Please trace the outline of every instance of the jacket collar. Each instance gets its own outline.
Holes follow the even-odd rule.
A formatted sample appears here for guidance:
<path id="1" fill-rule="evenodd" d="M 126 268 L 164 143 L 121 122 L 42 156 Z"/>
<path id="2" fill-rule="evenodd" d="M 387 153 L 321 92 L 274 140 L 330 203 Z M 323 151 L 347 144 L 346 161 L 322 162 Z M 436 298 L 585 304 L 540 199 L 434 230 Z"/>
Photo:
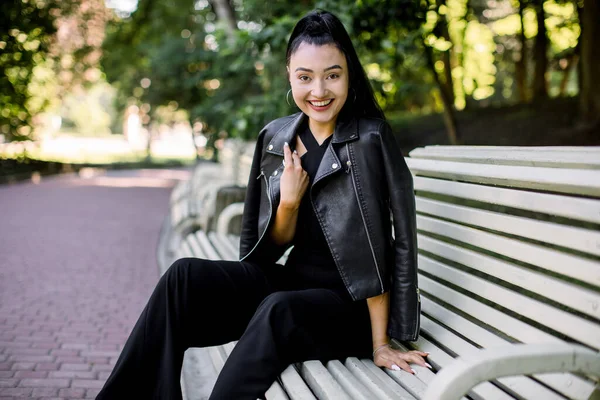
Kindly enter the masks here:
<path id="1" fill-rule="evenodd" d="M 273 154 L 283 156 L 283 147 L 285 142 L 292 143 L 292 141 L 295 137 L 299 128 L 306 119 L 307 118 L 306 114 L 300 112 L 292 116 L 293 117 L 291 121 L 283 125 L 274 135 L 267 147 L 267 152 Z M 358 122 L 355 118 L 351 118 L 346 121 L 337 121 L 333 136 L 331 143 L 343 143 L 358 139 Z"/>

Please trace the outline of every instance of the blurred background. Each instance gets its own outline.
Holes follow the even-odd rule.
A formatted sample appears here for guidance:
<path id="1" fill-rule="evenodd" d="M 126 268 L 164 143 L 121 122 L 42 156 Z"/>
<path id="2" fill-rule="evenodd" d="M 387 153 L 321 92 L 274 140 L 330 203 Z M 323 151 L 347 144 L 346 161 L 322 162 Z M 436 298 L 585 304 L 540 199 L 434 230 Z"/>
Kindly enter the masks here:
<path id="1" fill-rule="evenodd" d="M 14 176 L 29 170 L 51 171 L 93 165 L 124 167 L 190 165 L 201 159 L 216 159 L 225 138 L 252 140 L 269 120 L 298 111 L 286 103 L 285 48 L 294 23 L 308 11 L 319 7 L 339 15 L 350 32 L 380 102 L 404 152 L 427 144 L 544 145 L 600 145 L 600 51 L 600 7 L 596 0 L 330 0 L 314 1 L 198 0 L 3 0 L 0 6 L 0 164 L 1 176 Z"/>

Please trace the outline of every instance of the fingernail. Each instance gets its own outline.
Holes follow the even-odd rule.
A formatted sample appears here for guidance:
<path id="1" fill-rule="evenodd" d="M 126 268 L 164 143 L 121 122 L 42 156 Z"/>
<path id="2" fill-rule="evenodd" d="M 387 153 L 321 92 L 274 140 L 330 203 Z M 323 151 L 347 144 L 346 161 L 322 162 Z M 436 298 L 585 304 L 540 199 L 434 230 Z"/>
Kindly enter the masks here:
<path id="1" fill-rule="evenodd" d="M 284 146 L 289 146 L 288 142 L 286 142 L 285 141 Z"/>
<path id="2" fill-rule="evenodd" d="M 418 373 L 413 369 L 411 369 L 412 373 L 416 375 Z"/>
<path id="3" fill-rule="evenodd" d="M 394 364 L 391 366 L 392 369 L 396 371 L 400 371 L 401 370 L 400 367 Z"/>
<path id="4" fill-rule="evenodd" d="M 432 366 L 430 364 L 426 363 L 425 364 L 428 368 L 432 369 Z"/>
<path id="5" fill-rule="evenodd" d="M 294 150 L 294 154 L 297 154 L 297 150 Z"/>

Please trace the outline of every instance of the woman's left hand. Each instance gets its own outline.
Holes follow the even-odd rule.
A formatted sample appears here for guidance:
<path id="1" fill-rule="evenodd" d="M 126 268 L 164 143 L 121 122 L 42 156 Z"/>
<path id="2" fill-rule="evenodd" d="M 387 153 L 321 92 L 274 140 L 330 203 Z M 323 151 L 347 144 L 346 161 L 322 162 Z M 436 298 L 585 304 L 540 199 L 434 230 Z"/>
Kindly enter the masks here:
<path id="1" fill-rule="evenodd" d="M 389 345 L 376 351 L 374 358 L 375 365 L 388 368 L 394 370 L 399 370 L 401 369 L 409 373 L 413 374 L 416 372 L 410 367 L 409 363 L 413 363 L 431 369 L 431 366 L 423 359 L 430 353 L 414 350 L 406 352 L 399 350 L 392 349 Z"/>

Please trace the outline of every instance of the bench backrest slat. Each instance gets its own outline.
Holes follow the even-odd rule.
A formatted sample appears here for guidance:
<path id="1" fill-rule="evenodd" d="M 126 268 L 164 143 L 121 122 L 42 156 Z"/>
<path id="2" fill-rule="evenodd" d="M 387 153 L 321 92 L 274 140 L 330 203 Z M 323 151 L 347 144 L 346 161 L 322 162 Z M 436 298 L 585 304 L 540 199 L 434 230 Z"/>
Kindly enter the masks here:
<path id="1" fill-rule="evenodd" d="M 592 322 L 562 310 L 552 307 L 545 303 L 510 290 L 498 285 L 456 269 L 437 261 L 423 256 L 419 258 L 420 269 L 437 278 L 442 279 L 474 294 L 532 320 L 596 349 L 600 349 L 600 324 Z"/>
<path id="2" fill-rule="evenodd" d="M 477 164 L 462 162 L 416 159 L 407 158 L 406 161 L 413 174 L 424 174 L 442 178 L 473 182 L 494 184 L 504 186 L 538 189 L 564 193 L 584 194 L 591 196 L 600 197 L 600 170 L 569 169 L 538 167 L 512 166 L 499 165 Z"/>
<path id="3" fill-rule="evenodd" d="M 417 226 L 420 231 L 453 238 L 458 238 L 461 242 L 470 244 L 479 248 L 541 268 L 600 287 L 600 269 L 595 261 L 538 245 L 524 242 L 491 233 L 436 219 L 427 216 L 417 215 Z"/>
<path id="4" fill-rule="evenodd" d="M 526 191 L 468 183 L 436 179 L 417 175 L 414 179 L 415 190 L 435 194 L 473 200 L 497 206 L 504 206 L 562 217 L 583 221 L 600 224 L 600 204 L 597 200 L 573 197 L 569 196 Z"/>
<path id="5" fill-rule="evenodd" d="M 590 148 L 583 152 L 579 149 L 573 150 L 561 150 L 549 149 L 532 151 L 528 148 L 514 148 L 508 152 L 505 148 L 498 148 L 478 149 L 453 146 L 428 146 L 424 148 L 417 148 L 410 152 L 410 158 L 423 158 L 440 160 L 503 165 L 570 168 L 583 169 L 600 169 L 600 147 Z"/>
<path id="6" fill-rule="evenodd" d="M 599 350 L 600 346 L 600 148 L 517 148 L 474 146 L 433 146 L 414 150 L 406 160 L 414 177 L 416 199 L 419 254 L 419 283 L 422 293 L 422 323 L 424 338 L 417 343 L 430 340 L 452 356 L 473 348 L 499 346 L 512 342 L 535 343 L 575 342 Z M 588 398 L 597 382 L 570 374 L 545 374 L 535 378 L 569 398 Z M 524 397 L 533 387 L 526 381 L 517 381 L 506 389 Z"/>
<path id="7" fill-rule="evenodd" d="M 565 247 L 594 255 L 600 256 L 600 232 L 581 228 L 562 225 L 550 222 L 540 221 L 522 217 L 509 215 L 498 212 L 485 210 L 447 203 L 417 196 L 416 201 L 417 211 L 427 214 L 469 225 L 518 236 L 551 244 Z"/>
<path id="8" fill-rule="evenodd" d="M 595 291 L 575 285 L 575 284 L 522 267 L 516 264 L 485 255 L 462 247 L 422 235 L 418 235 L 419 248 L 429 253 L 436 254 L 452 262 L 458 263 L 473 270 L 492 276 L 497 279 L 530 291 L 597 319 L 600 319 L 600 294 Z"/>

